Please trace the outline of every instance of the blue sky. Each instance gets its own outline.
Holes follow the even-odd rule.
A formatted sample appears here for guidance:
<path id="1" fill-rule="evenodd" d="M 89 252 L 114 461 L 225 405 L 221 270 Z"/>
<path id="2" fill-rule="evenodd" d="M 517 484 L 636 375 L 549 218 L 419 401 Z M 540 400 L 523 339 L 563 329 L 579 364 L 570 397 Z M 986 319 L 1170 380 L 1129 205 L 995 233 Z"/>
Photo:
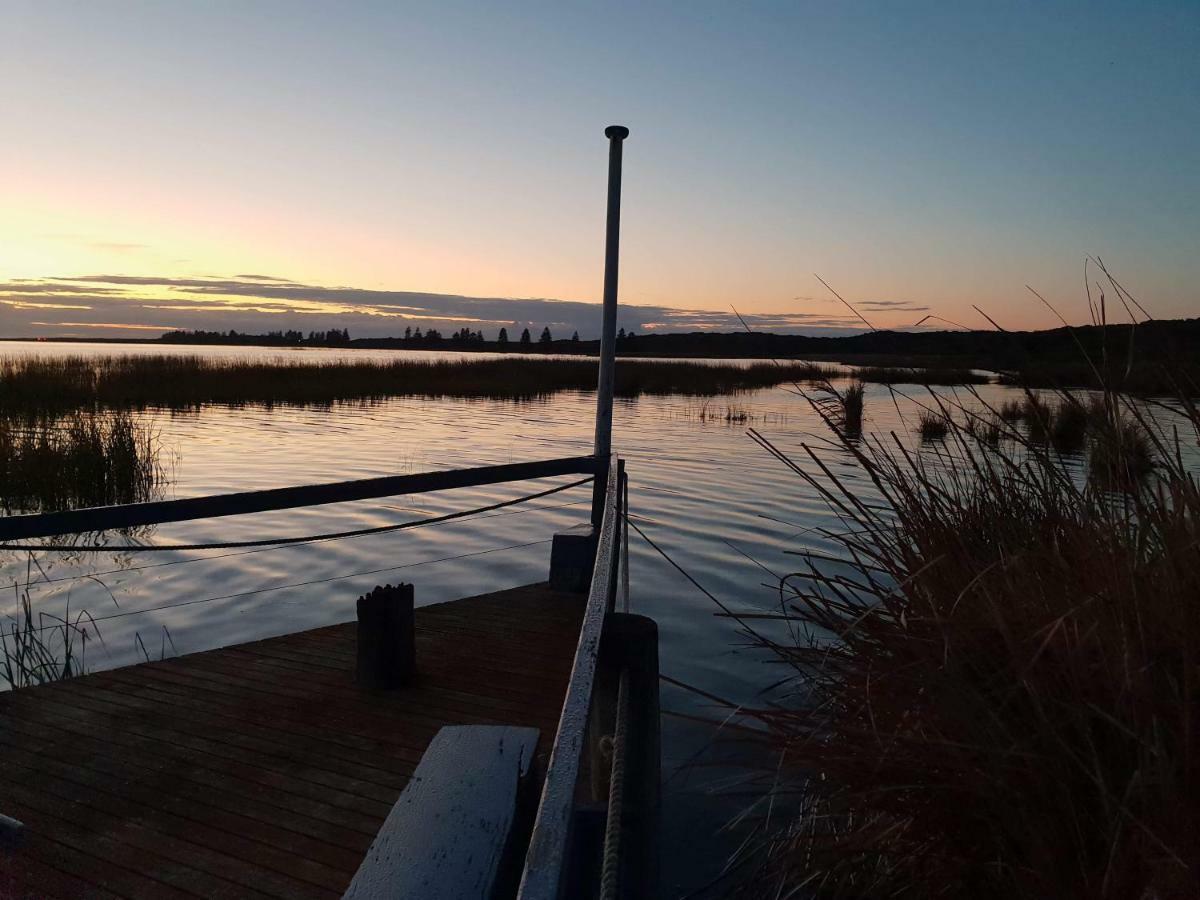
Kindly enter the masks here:
<path id="1" fill-rule="evenodd" d="M 844 311 L 813 276 L 817 272 L 853 302 L 875 301 L 879 326 L 909 326 L 928 311 L 981 327 L 973 303 L 1012 328 L 1054 324 L 1024 285 L 1038 287 L 1072 321 L 1086 316 L 1082 277 L 1085 254 L 1100 254 L 1157 317 L 1199 315 L 1200 255 L 1200 3 L 946 3 L 546 4 L 64 3 L 3 1 L 0 95 L 9 129 L 0 147 L 0 300 L 0 333 L 96 331 L 95 324 L 198 327 L 264 320 L 276 327 L 330 328 L 343 313 L 309 304 L 238 314 L 239 290 L 214 307 L 173 303 L 172 279 L 261 274 L 317 287 L 523 300 L 511 318 L 595 331 L 589 307 L 537 307 L 536 300 L 596 301 L 602 278 L 605 124 L 627 124 L 622 302 L 649 309 L 629 317 L 654 324 L 663 309 L 683 309 L 720 328 L 732 306 L 790 331 L 839 326 Z M 21 286 L 97 274 L 158 280 L 65 315 Z M 402 332 L 404 321 L 367 312 L 352 319 L 362 334 Z M 453 322 L 459 301 L 424 308 Z"/>

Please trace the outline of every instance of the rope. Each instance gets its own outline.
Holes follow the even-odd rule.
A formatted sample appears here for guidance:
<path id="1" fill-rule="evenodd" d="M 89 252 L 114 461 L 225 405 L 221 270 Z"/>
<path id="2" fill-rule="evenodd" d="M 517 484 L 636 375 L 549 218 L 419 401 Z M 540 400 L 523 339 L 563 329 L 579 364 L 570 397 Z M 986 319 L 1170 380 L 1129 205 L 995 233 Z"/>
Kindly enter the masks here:
<path id="1" fill-rule="evenodd" d="M 193 544 L 119 545 L 56 545 L 0 544 L 0 550 L 62 552 L 98 551 L 147 552 L 170 551 L 186 551 L 274 546 L 308 543 L 378 534 L 439 523 L 495 510 L 551 495 L 590 482 L 594 479 L 590 476 L 577 481 L 503 502 L 426 519 L 370 528 L 314 535 L 241 541 Z"/>
<path id="2" fill-rule="evenodd" d="M 439 558 L 423 560 L 413 563 L 293 583 L 278 585 L 231 594 L 178 602 L 140 609 L 123 611 L 102 616 L 87 615 L 87 620 L 91 623 L 217 601 L 257 595 L 286 589 L 327 583 L 406 569 L 428 564 L 433 564 L 480 556 L 492 553 L 525 548 L 550 543 L 552 539 L 543 539 L 535 541 L 499 547 Z M 41 632 L 70 626 L 60 624 L 20 630 Z"/>
<path id="3" fill-rule="evenodd" d="M 45 577 L 29 584 L 39 586 L 58 583 L 99 578 L 103 576 L 124 574 L 207 561 L 212 561 L 303 546 L 299 544 L 263 547 L 234 553 L 225 553 L 174 560 L 163 562 L 54 577 Z M 588 499 L 559 504 L 530 507 L 526 509 L 478 517 L 482 519 L 525 514 L 529 512 L 563 509 L 592 502 Z M 0 587 L 0 592 L 20 588 L 25 582 L 13 581 Z"/>
<path id="4" fill-rule="evenodd" d="M 627 669 L 622 669 L 619 680 L 616 719 L 613 738 L 613 756 L 609 789 L 608 811 L 604 841 L 602 869 L 599 896 L 600 900 L 615 900 L 620 882 L 620 860 L 625 768 L 626 727 L 628 716 L 629 675 Z"/>
<path id="5" fill-rule="evenodd" d="M 622 521 L 623 525 L 622 532 L 621 562 L 622 566 L 622 592 L 623 596 L 622 611 L 628 614 L 630 607 L 630 571 L 629 548 L 629 498 L 628 477 L 624 476 L 622 482 L 622 495 L 621 499 Z"/>

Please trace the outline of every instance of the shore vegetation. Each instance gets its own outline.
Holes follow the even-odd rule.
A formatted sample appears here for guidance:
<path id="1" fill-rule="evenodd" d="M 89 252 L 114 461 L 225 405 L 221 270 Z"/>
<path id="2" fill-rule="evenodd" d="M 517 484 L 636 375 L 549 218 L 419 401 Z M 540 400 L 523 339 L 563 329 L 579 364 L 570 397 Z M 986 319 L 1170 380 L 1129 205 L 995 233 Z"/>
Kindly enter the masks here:
<path id="1" fill-rule="evenodd" d="M 151 427 L 126 410 L 97 411 L 86 407 L 57 415 L 38 412 L 28 415 L 0 411 L 0 505 L 5 513 L 40 511 L 140 502 L 156 498 L 165 481 L 156 434 Z"/>
<path id="2" fill-rule="evenodd" d="M 0 412 L 40 413 L 88 408 L 130 409 L 147 407 L 190 408 L 206 404 L 330 404 L 346 401 L 372 401 L 397 396 L 412 396 L 534 400 L 561 392 L 595 390 L 598 366 L 594 360 L 551 360 L 512 358 L 484 358 L 422 361 L 409 359 L 323 362 L 227 360 L 188 356 L 163 356 L 31 357 L 0 359 Z M 837 368 L 801 362 L 738 365 L 620 360 L 616 368 L 616 395 L 630 399 L 644 394 L 718 396 L 839 375 Z"/>
<path id="3" fill-rule="evenodd" d="M 1170 428 L 1148 414 L 1147 405 L 1116 391 L 1096 397 L 1027 398 L 1020 408 L 971 405 L 935 393 L 930 415 L 945 430 L 937 444 L 915 452 L 890 435 L 848 440 L 817 398 L 812 406 L 831 426 L 837 453 L 875 485 L 881 502 L 862 497 L 862 477 L 846 477 L 843 465 L 804 466 L 755 432 L 757 441 L 798 473 L 844 522 L 845 529 L 823 532 L 821 552 L 800 552 L 801 565 L 779 586 L 778 630 L 743 620 L 746 635 L 789 673 L 779 688 L 790 700 L 735 711 L 774 761 L 760 773 L 761 798 L 743 819 L 758 829 L 733 864 L 756 872 L 743 889 L 746 895 L 830 898 L 1182 898 L 1200 895 L 1200 603 L 1200 488 L 1181 448 L 1200 439 L 1200 410 L 1185 398 L 1169 410 Z M 1060 450 L 1064 441 L 1087 452 L 1087 475 Z"/>

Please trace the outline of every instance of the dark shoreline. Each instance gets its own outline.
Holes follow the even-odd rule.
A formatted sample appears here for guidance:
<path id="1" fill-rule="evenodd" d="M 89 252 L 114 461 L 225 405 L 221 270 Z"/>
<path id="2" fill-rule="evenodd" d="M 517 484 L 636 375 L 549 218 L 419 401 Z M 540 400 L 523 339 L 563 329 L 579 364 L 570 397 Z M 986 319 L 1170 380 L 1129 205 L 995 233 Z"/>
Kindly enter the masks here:
<path id="1" fill-rule="evenodd" d="M 714 333 L 642 334 L 617 338 L 617 357 L 632 359 L 779 360 L 925 370 L 979 370 L 999 373 L 1005 383 L 1038 388 L 1111 388 L 1138 394 L 1200 395 L 1200 372 L 1193 349 L 1200 344 L 1200 318 L 1099 326 L 1064 327 L 1040 331 L 938 331 L 916 332 L 878 331 L 846 336 L 822 337 L 755 332 Z M 503 354 L 514 358 L 535 359 L 549 355 L 595 358 L 599 351 L 599 340 L 556 340 L 530 343 L 487 341 L 478 338 L 355 338 L 335 343 L 285 342 L 267 335 L 174 332 L 162 338 L 0 338 L 4 341 L 52 342 L 66 344 L 259 347 L 280 349 L 397 350 Z"/>

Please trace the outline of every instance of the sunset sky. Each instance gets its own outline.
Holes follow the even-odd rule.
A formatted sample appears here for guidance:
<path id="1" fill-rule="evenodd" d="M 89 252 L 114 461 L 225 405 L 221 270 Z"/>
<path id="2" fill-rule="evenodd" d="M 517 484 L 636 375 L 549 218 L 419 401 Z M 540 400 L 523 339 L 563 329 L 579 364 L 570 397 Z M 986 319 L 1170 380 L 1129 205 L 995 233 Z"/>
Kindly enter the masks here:
<path id="1" fill-rule="evenodd" d="M 736 328 L 734 307 L 756 327 L 807 333 L 856 325 L 813 274 L 817 272 L 879 327 L 910 326 L 930 313 L 974 327 L 987 327 L 974 304 L 1010 328 L 1045 327 L 1056 320 L 1024 287 L 1032 284 L 1074 322 L 1085 319 L 1084 259 L 1098 254 L 1156 317 L 1200 316 L 1200 3 L 527 3 L 73 2 L 0 0 L 0 336 L 55 334 L 151 336 L 168 328 L 317 329 L 346 326 L 354 336 L 400 334 L 406 325 L 483 328 L 525 323 L 595 336 L 602 275 L 607 124 L 627 124 L 621 322 L 640 329 Z"/>

